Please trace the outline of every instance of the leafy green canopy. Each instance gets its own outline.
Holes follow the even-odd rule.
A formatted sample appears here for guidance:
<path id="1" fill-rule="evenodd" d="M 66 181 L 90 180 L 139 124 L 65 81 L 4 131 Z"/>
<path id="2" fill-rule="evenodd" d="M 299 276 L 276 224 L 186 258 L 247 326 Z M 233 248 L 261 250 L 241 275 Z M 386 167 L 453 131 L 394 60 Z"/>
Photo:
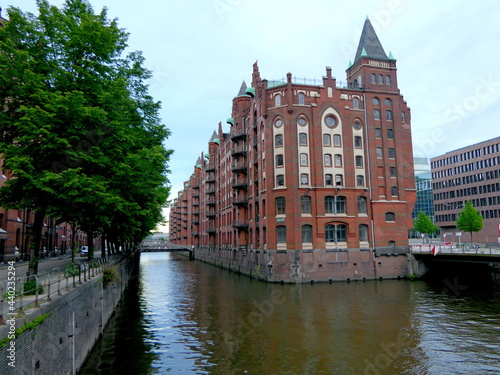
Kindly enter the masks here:
<path id="1" fill-rule="evenodd" d="M 418 216 L 417 217 L 414 222 L 414 229 L 419 232 L 422 233 L 430 235 L 440 229 L 439 228 L 439 227 L 435 225 L 430 217 L 428 216 L 423 212 L 419 212 Z"/>
<path id="2" fill-rule="evenodd" d="M 11 170 L 14 177 L 0 191 L 0 205 L 10 208 L 28 208 L 61 220 L 76 223 L 83 230 L 93 233 L 112 233 L 117 240 L 139 241 L 162 219 L 161 210 L 169 196 L 167 163 L 172 151 L 165 148 L 164 143 L 170 134 L 159 118 L 160 104 L 149 95 L 145 81 L 151 77 L 151 73 L 143 67 L 144 59 L 139 51 L 124 56 L 128 34 L 118 27 L 116 20 L 108 20 L 106 8 L 96 15 L 88 2 L 83 0 L 67 0 L 61 9 L 51 5 L 45 0 L 37 0 L 39 15 L 26 14 L 17 8 L 8 8 L 10 22 L 0 32 L 0 98 L 4 104 L 0 116 L 0 152 L 5 159 L 5 168 Z"/>
<path id="3" fill-rule="evenodd" d="M 470 201 L 467 201 L 464 207 L 461 211 L 456 221 L 456 225 L 459 229 L 470 233 L 471 237 L 471 244 L 473 241 L 473 232 L 479 232 L 483 227 L 483 219 L 477 210 Z"/>

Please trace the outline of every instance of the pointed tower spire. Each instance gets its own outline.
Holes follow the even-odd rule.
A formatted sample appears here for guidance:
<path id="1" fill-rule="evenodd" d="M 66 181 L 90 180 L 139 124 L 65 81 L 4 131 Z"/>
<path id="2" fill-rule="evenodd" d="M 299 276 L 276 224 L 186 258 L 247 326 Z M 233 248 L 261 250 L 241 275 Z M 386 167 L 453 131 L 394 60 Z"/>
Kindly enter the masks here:
<path id="1" fill-rule="evenodd" d="M 246 92 L 247 86 L 245 82 L 246 81 L 243 81 L 239 91 L 237 97 L 244 96 L 246 96 Z"/>
<path id="2" fill-rule="evenodd" d="M 388 59 L 388 58 L 380 42 L 370 21 L 368 16 L 365 21 L 364 25 L 354 61 L 355 64 L 361 57 L 369 56 L 368 57 L 383 59 Z"/>

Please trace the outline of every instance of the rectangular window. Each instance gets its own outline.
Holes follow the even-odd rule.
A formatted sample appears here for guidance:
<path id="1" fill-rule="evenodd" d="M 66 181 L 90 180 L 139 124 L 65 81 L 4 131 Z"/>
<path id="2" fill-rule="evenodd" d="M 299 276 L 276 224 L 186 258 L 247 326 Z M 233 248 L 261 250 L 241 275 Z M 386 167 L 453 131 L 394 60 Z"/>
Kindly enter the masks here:
<path id="1" fill-rule="evenodd" d="M 389 158 L 394 159 L 395 157 L 395 149 L 393 148 L 389 148 L 388 150 L 388 154 Z"/>
<path id="2" fill-rule="evenodd" d="M 396 177 L 396 168 L 394 167 L 390 167 L 390 177 Z"/>
<path id="3" fill-rule="evenodd" d="M 392 139 L 390 140 L 394 139 L 394 134 L 393 129 L 387 129 L 387 135 L 388 139 Z"/>
<path id="4" fill-rule="evenodd" d="M 335 186 L 343 186 L 343 176 L 341 175 L 336 175 L 335 178 Z"/>
<path id="5" fill-rule="evenodd" d="M 358 187 L 363 186 L 364 186 L 364 176 L 362 175 L 357 175 L 356 177 L 357 185 Z"/>
<path id="6" fill-rule="evenodd" d="M 375 128 L 375 138 L 377 139 L 381 139 L 381 129 L 379 128 Z"/>
<path id="7" fill-rule="evenodd" d="M 283 145 L 283 135 L 281 134 L 279 134 L 275 136 L 275 147 L 282 147 Z"/>
<path id="8" fill-rule="evenodd" d="M 362 137 L 360 136 L 355 136 L 354 139 L 354 144 L 355 148 L 362 148 Z"/>
<path id="9" fill-rule="evenodd" d="M 376 120 L 380 120 L 380 111 L 379 109 L 375 109 L 374 112 L 374 119 Z"/>
<path id="10" fill-rule="evenodd" d="M 284 186 L 284 175 L 277 175 L 277 186 Z"/>
<path id="11" fill-rule="evenodd" d="M 397 188 L 396 186 L 392 186 L 391 189 L 391 195 L 393 196 L 397 196 Z"/>
<path id="12" fill-rule="evenodd" d="M 383 148 L 377 147 L 376 150 L 376 155 L 377 159 L 381 159 L 383 158 L 382 149 Z"/>
<path id="13" fill-rule="evenodd" d="M 326 174 L 325 177 L 325 186 L 332 186 L 333 184 L 333 178 L 332 174 Z"/>
<path id="14" fill-rule="evenodd" d="M 284 197 L 277 197 L 276 200 L 276 214 L 280 215 L 280 214 L 282 215 L 286 213 L 286 209 L 285 205 L 286 205 Z"/>
<path id="15" fill-rule="evenodd" d="M 301 213 L 306 214 L 310 214 L 311 212 L 311 197 L 306 195 L 301 197 Z"/>
<path id="16" fill-rule="evenodd" d="M 392 115 L 392 111 L 390 110 L 386 110 L 386 120 L 391 121 L 392 121 L 393 117 Z"/>
<path id="17" fill-rule="evenodd" d="M 358 155 L 358 156 L 355 157 L 356 163 L 356 167 L 360 168 L 363 167 L 363 157 Z"/>
<path id="18" fill-rule="evenodd" d="M 286 243 L 286 227 L 284 226 L 277 226 L 277 242 L 280 243 Z"/>

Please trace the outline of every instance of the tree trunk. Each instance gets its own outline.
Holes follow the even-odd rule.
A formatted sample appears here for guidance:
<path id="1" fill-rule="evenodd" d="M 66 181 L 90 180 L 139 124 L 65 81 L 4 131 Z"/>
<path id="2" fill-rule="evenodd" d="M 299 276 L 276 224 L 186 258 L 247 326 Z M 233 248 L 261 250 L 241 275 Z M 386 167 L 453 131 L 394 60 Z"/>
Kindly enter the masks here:
<path id="1" fill-rule="evenodd" d="M 31 246 L 30 257 L 28 271 L 27 276 L 37 275 L 38 271 L 38 265 L 40 252 L 41 238 L 41 231 L 42 231 L 44 216 L 45 218 L 46 208 L 35 212 L 35 217 L 32 229 L 33 239 Z"/>
<path id="2" fill-rule="evenodd" d="M 102 233 L 101 238 L 101 257 L 104 259 L 106 256 L 106 237 L 105 233 Z"/>
<path id="3" fill-rule="evenodd" d="M 72 222 L 71 224 L 72 231 L 71 236 L 70 249 L 71 253 L 72 263 L 76 262 L 75 261 L 75 252 L 76 234 L 76 227 Z"/>
<path id="4" fill-rule="evenodd" d="M 92 231 L 88 231 L 90 232 L 87 232 L 87 237 L 88 255 L 88 259 L 89 261 L 93 259 L 94 258 L 94 254 L 93 237 L 94 235 Z"/>

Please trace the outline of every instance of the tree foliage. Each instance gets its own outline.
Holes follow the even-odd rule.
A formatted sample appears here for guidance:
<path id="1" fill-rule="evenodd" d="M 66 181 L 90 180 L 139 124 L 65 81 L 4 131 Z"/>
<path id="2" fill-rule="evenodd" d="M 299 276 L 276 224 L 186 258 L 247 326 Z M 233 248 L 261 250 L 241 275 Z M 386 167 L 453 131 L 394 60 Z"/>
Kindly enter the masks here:
<path id="1" fill-rule="evenodd" d="M 439 230 L 439 227 L 435 225 L 430 217 L 423 212 L 419 212 L 419 213 L 417 217 L 414 222 L 414 230 L 419 232 L 422 233 L 429 235 Z"/>
<path id="2" fill-rule="evenodd" d="M 0 191 L 0 204 L 9 208 L 28 208 L 35 211 L 41 218 L 33 224 L 34 235 L 31 264 L 37 264 L 43 216 L 47 215 L 66 222 L 75 223 L 90 236 L 89 258 L 92 256 L 92 236 L 100 232 L 120 243 L 140 241 L 162 218 L 161 211 L 169 196 L 167 163 L 172 151 L 165 148 L 164 143 L 170 132 L 161 122 L 159 116 L 160 104 L 149 95 L 146 81 L 152 74 L 143 67 L 144 59 L 139 51 L 124 56 L 128 34 L 118 27 L 116 20 L 109 20 L 105 8 L 97 15 L 86 0 L 67 0 L 61 9 L 51 5 L 45 0 L 37 0 L 39 15 L 26 14 L 16 8 L 9 8 L 10 22 L 0 32 L 0 99 L 5 103 L 0 114 L 0 152 L 5 159 L 4 168 L 11 170 L 13 177 Z"/>
<path id="3" fill-rule="evenodd" d="M 483 227 L 483 219 L 476 208 L 472 204 L 470 201 L 467 201 L 464 207 L 461 211 L 456 221 L 456 225 L 459 229 L 470 233 L 471 237 L 471 244 L 473 241 L 473 232 L 479 232 Z"/>

